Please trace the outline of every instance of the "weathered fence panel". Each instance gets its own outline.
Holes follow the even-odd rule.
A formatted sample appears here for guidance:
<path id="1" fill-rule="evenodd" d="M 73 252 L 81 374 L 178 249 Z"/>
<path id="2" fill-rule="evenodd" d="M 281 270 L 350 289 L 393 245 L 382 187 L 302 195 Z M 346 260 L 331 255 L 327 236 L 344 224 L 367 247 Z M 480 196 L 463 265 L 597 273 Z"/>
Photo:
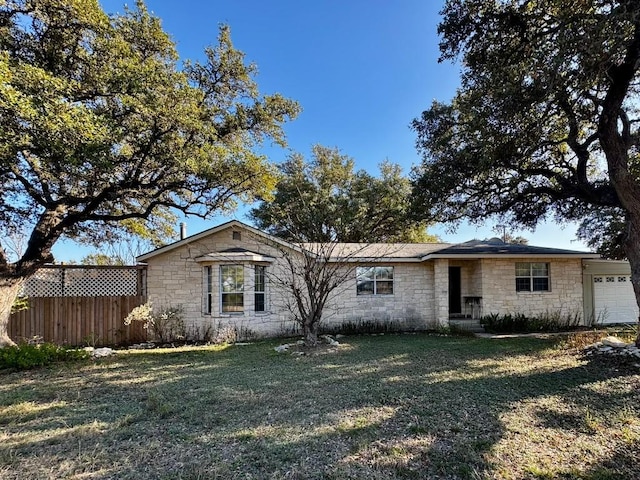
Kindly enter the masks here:
<path id="1" fill-rule="evenodd" d="M 125 296 L 69 297 L 29 297 L 29 308 L 12 314 L 9 323 L 9 335 L 15 341 L 27 341 L 40 336 L 44 341 L 58 344 L 75 346 L 90 345 L 100 346 L 125 344 L 139 342 L 146 339 L 146 333 L 138 321 L 128 327 L 123 324 L 124 318 L 137 306 L 145 303 L 147 297 L 136 295 Z"/>

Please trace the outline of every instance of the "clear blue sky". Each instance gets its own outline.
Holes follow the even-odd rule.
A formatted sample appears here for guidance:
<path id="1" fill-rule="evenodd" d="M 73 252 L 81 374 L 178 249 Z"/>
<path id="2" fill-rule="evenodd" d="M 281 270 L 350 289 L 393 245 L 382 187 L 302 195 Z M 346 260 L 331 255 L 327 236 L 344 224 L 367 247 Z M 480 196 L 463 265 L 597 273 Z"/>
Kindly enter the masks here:
<path id="1" fill-rule="evenodd" d="M 378 164 L 385 159 L 402 165 L 406 174 L 420 159 L 414 147 L 415 136 L 408 126 L 434 99 L 448 101 L 459 84 L 459 68 L 449 63 L 439 64 L 437 26 L 443 2 L 438 0 L 320 0 L 313 1 L 274 0 L 181 0 L 147 0 L 148 9 L 162 19 L 163 26 L 176 42 L 181 58 L 200 59 L 204 48 L 215 43 L 219 23 L 230 24 L 234 46 L 246 53 L 246 59 L 257 64 L 259 72 L 257 80 L 262 93 L 278 92 L 301 103 L 303 113 L 286 127 L 290 150 L 269 149 L 273 162 L 281 162 L 291 150 L 308 154 L 311 146 L 316 143 L 337 148 L 355 159 L 357 166 L 376 173 Z M 575 226 L 562 229 L 552 224 L 544 224 L 534 232 L 514 232 L 530 239 L 530 244 L 586 250 L 583 244 L 575 241 Z M 454 235 L 444 225 L 430 229 L 445 241 L 458 242 L 495 235 L 490 224 L 482 229 L 462 224 Z M 79 259 L 87 250 L 65 242 L 53 248 L 57 261 Z M 187 218 L 188 234 L 196 233 L 229 218 L 219 217 L 207 222 Z M 117 0 L 100 0 L 108 13 L 123 12 L 125 3 Z M 240 209 L 232 217 L 246 222 L 245 210 Z"/>

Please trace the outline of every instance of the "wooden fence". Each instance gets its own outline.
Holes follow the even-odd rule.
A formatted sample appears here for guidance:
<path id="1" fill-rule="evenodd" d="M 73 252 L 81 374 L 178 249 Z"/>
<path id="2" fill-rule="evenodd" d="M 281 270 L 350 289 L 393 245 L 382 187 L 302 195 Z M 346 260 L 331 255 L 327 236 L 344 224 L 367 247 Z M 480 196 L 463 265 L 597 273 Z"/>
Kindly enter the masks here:
<path id="1" fill-rule="evenodd" d="M 110 346 L 140 342 L 146 340 L 146 333 L 138 321 L 128 327 L 123 324 L 124 319 L 132 309 L 146 301 L 145 296 L 106 296 L 90 297 L 29 297 L 30 308 L 12 314 L 9 323 L 9 335 L 16 342 L 29 340 L 39 336 L 45 341 L 62 345 L 83 346 L 81 345 Z"/>

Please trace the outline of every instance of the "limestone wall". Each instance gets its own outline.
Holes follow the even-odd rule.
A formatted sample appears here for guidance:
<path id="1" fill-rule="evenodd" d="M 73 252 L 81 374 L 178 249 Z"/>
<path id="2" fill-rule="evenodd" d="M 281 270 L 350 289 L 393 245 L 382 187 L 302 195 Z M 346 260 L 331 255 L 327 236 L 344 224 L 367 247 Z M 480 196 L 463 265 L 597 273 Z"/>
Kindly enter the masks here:
<path id="1" fill-rule="evenodd" d="M 528 259 L 483 259 L 481 269 L 483 314 L 497 313 L 501 314 L 514 313 L 535 314 L 560 312 L 564 314 L 582 314 L 583 305 L 582 272 L 582 264 L 581 259 L 553 259 L 537 258 L 531 261 L 549 263 L 550 273 L 550 291 L 544 292 L 516 292 L 515 277 L 515 266 L 516 262 L 528 261 Z"/>
<path id="2" fill-rule="evenodd" d="M 277 334 L 282 330 L 291 329 L 290 319 L 286 312 L 275 310 L 267 304 L 267 312 L 255 312 L 253 302 L 253 265 L 249 263 L 244 264 L 245 292 L 245 312 L 240 314 L 221 313 L 220 298 L 220 265 L 239 262 L 221 262 L 197 263 L 195 259 L 206 254 L 223 251 L 232 248 L 242 248 L 268 256 L 277 256 L 277 249 L 259 241 L 246 231 L 241 231 L 241 240 L 233 240 L 233 228 L 229 228 L 152 258 L 148 260 L 147 281 L 147 295 L 155 308 L 181 305 L 189 328 L 198 329 L 201 335 L 208 329 L 229 325 L 242 329 L 248 329 L 259 335 Z M 212 265 L 212 310 L 210 314 L 205 312 L 205 299 L 206 286 L 205 265 Z M 267 290 L 267 301 L 271 298 Z"/>
<path id="3" fill-rule="evenodd" d="M 389 263 L 379 264 L 374 265 L 388 265 L 394 267 L 394 283 L 392 295 L 357 295 L 355 272 L 342 288 L 338 289 L 327 307 L 324 320 L 328 324 L 339 324 L 347 322 L 369 321 L 380 322 L 391 322 L 404 325 L 407 329 L 420 329 L 431 328 L 435 327 L 433 265 L 429 263 Z M 368 266 L 374 264 L 363 264 L 360 266 Z"/>
<path id="4" fill-rule="evenodd" d="M 250 232 L 233 227 L 229 228 L 148 259 L 147 286 L 148 297 L 156 309 L 169 306 L 182 306 L 188 328 L 202 332 L 227 325 L 259 335 L 278 335 L 292 332 L 296 327 L 290 310 L 288 293 L 279 286 L 279 279 L 287 275 L 288 268 L 278 249 Z M 394 295 L 357 295 L 355 265 L 351 269 L 348 280 L 336 290 L 325 310 L 324 321 L 328 324 L 363 321 L 385 321 L 402 322 L 409 328 L 425 328 L 434 324 L 434 286 L 432 265 L 417 263 L 394 264 Z M 221 312 L 220 297 L 220 265 L 230 262 L 196 262 L 196 258 L 215 252 L 223 251 L 232 248 L 241 248 L 276 258 L 276 261 L 267 265 L 266 312 L 255 312 L 253 284 L 254 262 L 231 262 L 235 264 L 242 263 L 244 267 L 244 312 L 230 314 Z M 212 310 L 210 314 L 206 312 L 206 290 L 207 280 L 204 268 L 207 264 L 212 266 Z M 240 232 L 240 240 L 233 239 L 233 229 Z"/>

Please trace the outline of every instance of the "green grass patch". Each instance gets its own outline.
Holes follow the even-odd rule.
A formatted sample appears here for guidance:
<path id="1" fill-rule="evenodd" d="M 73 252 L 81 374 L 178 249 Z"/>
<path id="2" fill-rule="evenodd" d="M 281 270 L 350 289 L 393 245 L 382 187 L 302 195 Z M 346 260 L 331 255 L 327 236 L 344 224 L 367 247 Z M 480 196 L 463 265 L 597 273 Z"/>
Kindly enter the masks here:
<path id="1" fill-rule="evenodd" d="M 342 347 L 302 356 L 274 353 L 275 341 L 242 346 L 182 348 L 178 350 L 128 351 L 89 363 L 54 365 L 36 370 L 0 373 L 0 478 L 230 479 L 458 478 L 462 479 L 581 478 L 640 478 L 640 372 L 594 361 L 590 362 L 548 341 L 533 338 L 485 339 L 418 334 L 351 337 L 341 339 Z"/>

